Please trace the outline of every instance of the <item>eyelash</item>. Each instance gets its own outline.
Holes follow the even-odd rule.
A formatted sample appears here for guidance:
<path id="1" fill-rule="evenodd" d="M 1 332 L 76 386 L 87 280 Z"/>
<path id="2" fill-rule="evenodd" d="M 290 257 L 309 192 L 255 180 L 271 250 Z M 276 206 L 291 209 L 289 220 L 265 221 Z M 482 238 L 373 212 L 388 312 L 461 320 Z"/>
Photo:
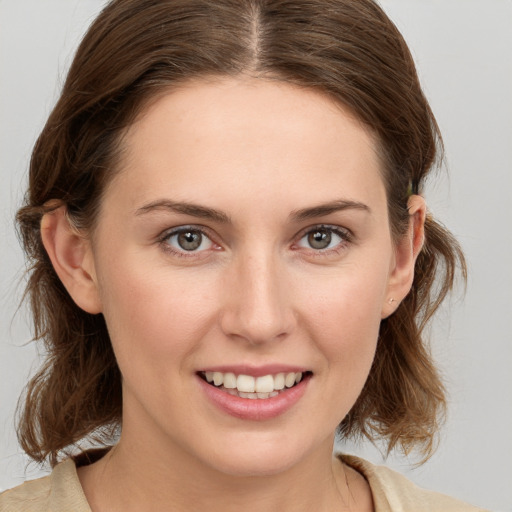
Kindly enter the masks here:
<path id="1" fill-rule="evenodd" d="M 193 251 L 177 250 L 171 246 L 169 242 L 172 237 L 184 233 L 191 232 L 198 233 L 209 240 L 213 245 L 217 246 L 208 230 L 201 226 L 187 225 L 165 231 L 158 239 L 158 242 L 164 251 L 171 254 L 171 255 L 183 258 L 197 258 L 201 256 L 207 256 L 201 254 L 206 252 L 206 250 L 200 251 Z"/>
<path id="2" fill-rule="evenodd" d="M 323 257 L 331 255 L 335 255 L 340 253 L 347 248 L 347 247 L 353 240 L 353 235 L 351 231 L 347 229 L 332 225 L 320 224 L 305 229 L 299 237 L 299 241 L 308 235 L 318 231 L 324 231 L 338 236 L 341 240 L 335 247 L 324 249 L 317 249 L 309 248 L 309 252 L 308 256 L 319 257 Z M 297 241 L 296 243 L 293 245 L 297 245 Z"/>
<path id="3" fill-rule="evenodd" d="M 298 243 L 305 237 L 317 231 L 324 231 L 338 236 L 341 240 L 335 247 L 326 249 L 319 249 L 309 248 L 309 254 L 315 257 L 322 257 L 341 253 L 353 241 L 353 234 L 347 229 L 336 226 L 321 224 L 309 227 L 302 231 L 298 238 L 298 241 L 293 244 L 296 248 Z M 201 251 L 193 251 L 177 250 L 170 245 L 169 241 L 172 237 L 188 231 L 198 233 L 209 240 L 211 244 L 220 248 L 215 242 L 209 232 L 202 226 L 186 225 L 166 231 L 159 236 L 157 241 L 164 251 L 178 257 L 185 258 L 197 258 L 208 251 L 206 249 Z M 203 257 L 208 256 L 205 253 Z"/>

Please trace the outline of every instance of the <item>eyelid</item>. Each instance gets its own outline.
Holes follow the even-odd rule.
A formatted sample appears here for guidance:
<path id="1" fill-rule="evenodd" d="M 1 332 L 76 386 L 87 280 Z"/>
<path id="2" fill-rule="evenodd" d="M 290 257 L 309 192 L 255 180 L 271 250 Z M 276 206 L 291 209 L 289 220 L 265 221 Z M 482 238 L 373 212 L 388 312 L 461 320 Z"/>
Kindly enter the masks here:
<path id="1" fill-rule="evenodd" d="M 349 241 L 353 240 L 354 236 L 351 230 L 345 227 L 334 225 L 322 223 L 309 226 L 300 231 L 296 238 L 298 240 L 302 238 L 306 235 L 316 230 L 322 230 L 330 231 Z"/>
<path id="2" fill-rule="evenodd" d="M 166 242 L 173 236 L 188 231 L 195 231 L 201 233 L 201 235 L 206 237 L 213 245 L 216 251 L 221 247 L 215 240 L 215 236 L 212 236 L 210 228 L 200 225 L 186 224 L 188 225 L 181 225 L 164 230 L 157 238 L 157 242 L 162 246 L 163 250 L 173 255 L 186 258 L 192 258 L 205 257 L 209 249 L 205 249 L 200 251 L 192 251 L 178 250 Z"/>
<path id="3" fill-rule="evenodd" d="M 337 253 L 346 248 L 347 245 L 353 242 L 354 236 L 350 229 L 338 225 L 322 224 L 317 224 L 306 227 L 302 230 L 294 238 L 292 248 L 306 250 L 312 255 L 320 257 L 325 255 Z M 166 242 L 170 237 L 188 230 L 200 232 L 204 236 L 208 238 L 213 245 L 213 250 L 222 250 L 221 245 L 215 239 L 217 238 L 210 228 L 202 225 L 187 224 L 177 226 L 164 230 L 157 238 L 157 242 L 162 246 L 163 250 L 175 256 L 187 258 L 196 258 L 207 257 L 211 249 L 206 249 L 199 251 L 188 251 L 176 249 Z M 333 248 L 319 249 L 308 248 L 296 246 L 297 242 L 313 231 L 321 229 L 330 231 L 340 237 L 343 240 Z"/>
<path id="4" fill-rule="evenodd" d="M 310 226 L 304 229 L 295 237 L 295 241 L 293 245 L 295 245 L 307 235 L 316 230 L 325 230 L 333 233 L 340 237 L 342 241 L 334 247 L 325 249 L 316 249 L 297 246 L 298 249 L 304 249 L 314 256 L 324 256 L 333 253 L 337 253 L 344 249 L 349 244 L 353 242 L 354 236 L 350 229 L 338 225 L 320 224 L 315 224 L 317 225 Z"/>
<path id="5" fill-rule="evenodd" d="M 169 228 L 167 228 L 158 235 L 157 239 L 162 241 L 168 239 L 170 236 L 187 231 L 187 230 L 192 231 L 197 231 L 201 233 L 211 239 L 210 230 L 204 226 L 200 225 L 189 224 L 185 224 Z"/>

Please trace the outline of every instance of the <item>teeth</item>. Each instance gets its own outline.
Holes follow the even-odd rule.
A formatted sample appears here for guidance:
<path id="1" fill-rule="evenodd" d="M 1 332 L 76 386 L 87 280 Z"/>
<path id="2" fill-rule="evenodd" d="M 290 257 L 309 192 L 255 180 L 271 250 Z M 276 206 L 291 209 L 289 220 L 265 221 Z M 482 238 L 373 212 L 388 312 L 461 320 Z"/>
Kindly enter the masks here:
<path id="1" fill-rule="evenodd" d="M 207 382 L 211 383 L 217 387 L 222 387 L 231 394 L 250 399 L 257 398 L 263 399 L 277 396 L 278 392 L 285 388 L 290 388 L 301 381 L 303 377 L 303 373 L 299 372 L 279 373 L 275 375 L 268 375 L 257 377 L 242 374 L 237 376 L 233 373 L 211 372 L 203 372 Z"/>
<path id="2" fill-rule="evenodd" d="M 233 389 L 237 388 L 237 379 L 234 373 L 226 373 L 225 375 L 224 373 L 223 383 L 224 387 L 228 389 Z"/>
<path id="3" fill-rule="evenodd" d="M 253 393 L 255 390 L 255 378 L 251 376 L 243 375 L 239 375 L 237 378 L 237 389 L 242 392 L 248 392 Z"/>
<path id="4" fill-rule="evenodd" d="M 222 373 L 218 372 L 214 372 L 213 375 L 213 382 L 215 386 L 219 386 L 223 384 L 224 378 Z"/>
<path id="5" fill-rule="evenodd" d="M 283 373 L 278 373 L 274 378 L 274 389 L 276 390 L 280 390 L 284 389 L 285 385 L 285 374 Z"/>
<path id="6" fill-rule="evenodd" d="M 264 393 L 268 393 L 274 390 L 274 379 L 272 375 L 265 375 L 267 376 L 258 377 L 256 380 L 255 387 L 255 391 Z"/>
<path id="7" fill-rule="evenodd" d="M 296 374 L 294 373 L 287 373 L 285 379 L 285 386 L 288 388 L 292 387 L 295 383 L 296 378 Z"/>

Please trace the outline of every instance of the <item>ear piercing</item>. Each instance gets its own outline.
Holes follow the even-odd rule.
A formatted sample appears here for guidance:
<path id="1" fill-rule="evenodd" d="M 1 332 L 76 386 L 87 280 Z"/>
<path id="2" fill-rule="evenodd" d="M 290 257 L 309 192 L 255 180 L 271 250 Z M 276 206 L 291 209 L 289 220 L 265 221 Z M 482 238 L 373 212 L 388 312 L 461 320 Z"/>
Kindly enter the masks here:
<path id="1" fill-rule="evenodd" d="M 391 304 L 397 300 L 393 298 L 390 298 L 388 301 L 389 304 Z"/>

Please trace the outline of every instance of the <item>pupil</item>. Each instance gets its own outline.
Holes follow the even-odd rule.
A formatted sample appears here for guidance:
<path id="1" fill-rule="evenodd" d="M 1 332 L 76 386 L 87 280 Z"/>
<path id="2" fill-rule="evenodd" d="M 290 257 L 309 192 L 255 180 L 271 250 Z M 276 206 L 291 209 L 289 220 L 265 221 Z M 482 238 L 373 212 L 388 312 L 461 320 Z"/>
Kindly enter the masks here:
<path id="1" fill-rule="evenodd" d="M 190 251 L 197 249 L 201 244 L 202 238 L 201 234 L 197 232 L 187 231 L 188 232 L 183 232 L 178 235 L 178 243 L 183 250 Z"/>
<path id="2" fill-rule="evenodd" d="M 317 230 L 316 232 L 310 233 L 308 237 L 308 241 L 311 247 L 317 249 L 324 249 L 330 245 L 331 241 L 331 233 L 327 231 L 323 230 Z"/>

